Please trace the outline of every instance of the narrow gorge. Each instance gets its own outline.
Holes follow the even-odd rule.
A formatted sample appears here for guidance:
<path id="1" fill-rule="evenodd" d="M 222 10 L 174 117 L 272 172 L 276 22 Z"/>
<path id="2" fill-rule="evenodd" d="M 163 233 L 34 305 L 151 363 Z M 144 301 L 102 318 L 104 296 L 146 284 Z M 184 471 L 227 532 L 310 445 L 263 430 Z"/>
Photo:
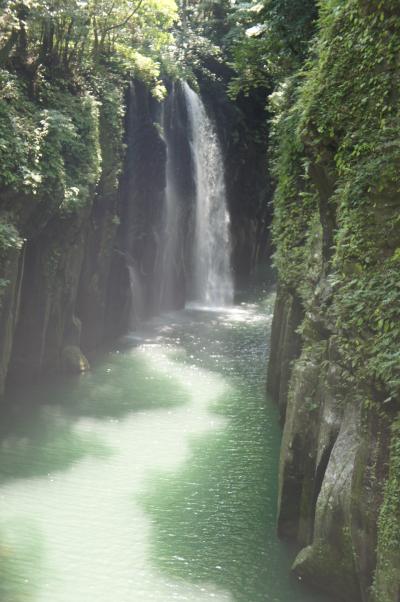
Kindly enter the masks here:
<path id="1" fill-rule="evenodd" d="M 45 200 L 35 197 L 25 216 L 14 198 L 4 209 L 4 226 L 11 242 L 5 241 L 4 260 L 12 278 L 3 280 L 2 390 L 7 380 L 35 379 L 44 374 L 53 374 L 61 371 L 80 372 L 88 365 L 85 354 L 163 310 L 182 308 L 187 300 L 224 305 L 233 301 L 233 288 L 230 258 L 229 216 L 226 206 L 223 160 L 216 133 L 199 97 L 187 84 L 173 84 L 170 94 L 161 105 L 152 99 L 150 92 L 140 81 L 133 81 L 127 90 L 126 143 L 127 151 L 123 164 L 123 127 L 118 100 L 111 97 L 109 106 L 102 103 L 99 118 L 97 140 L 90 139 L 97 131 L 87 132 L 88 138 L 78 142 L 90 153 L 101 152 L 101 177 L 97 187 L 87 187 L 88 203 L 67 208 L 66 201 L 44 211 Z M 266 179 L 261 173 L 258 180 L 249 184 L 260 199 L 260 211 Z M 250 213 L 236 235 L 241 238 L 243 228 L 250 229 L 255 216 Z M 250 247 L 246 261 L 253 271 L 255 251 Z M 113 129 L 107 119 L 117 119 L 118 129 Z M 20 203 L 29 205 L 29 200 L 21 194 Z M 67 157 L 63 157 L 64 170 L 68 169 Z M 256 239 L 252 244 L 257 247 L 263 242 Z M 77 126 L 70 117 L 70 129 Z"/>
<path id="2" fill-rule="evenodd" d="M 260 2 L 145 0 L 0 1 L 0 602 L 206 602 L 400 602 L 400 103 L 400 9 L 397 0 L 267 0 Z"/>

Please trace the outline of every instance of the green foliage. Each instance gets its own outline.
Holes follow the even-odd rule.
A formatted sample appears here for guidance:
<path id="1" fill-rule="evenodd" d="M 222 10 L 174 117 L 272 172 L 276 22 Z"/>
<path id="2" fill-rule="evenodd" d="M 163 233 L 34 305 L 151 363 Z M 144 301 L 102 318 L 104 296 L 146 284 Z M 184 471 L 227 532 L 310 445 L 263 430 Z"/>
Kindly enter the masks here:
<path id="1" fill-rule="evenodd" d="M 399 110 L 400 82 L 398 64 L 400 52 L 400 18 L 397 2 L 366 2 L 362 0 L 323 3 L 319 23 L 319 35 L 305 69 L 283 89 L 280 100 L 272 99 L 276 107 L 275 128 L 278 151 L 276 175 L 278 181 L 273 232 L 277 249 L 275 259 L 282 282 L 295 288 L 303 298 L 304 305 L 312 311 L 322 311 L 314 291 L 320 274 L 329 272 L 330 304 L 324 309 L 326 322 L 336 337 L 342 365 L 353 385 L 371 387 L 384 399 L 398 399 L 400 394 L 399 314 L 400 180 Z M 322 264 L 320 254 L 312 243 L 313 224 L 320 219 L 323 233 L 327 228 L 326 217 L 328 211 L 333 212 L 335 221 L 330 261 Z M 333 191 L 327 203 L 321 183 L 313 177 L 309 165 L 316 165 L 333 173 Z M 310 276 L 314 270 L 314 287 Z"/>
<path id="2" fill-rule="evenodd" d="M 44 213 L 50 215 L 57 207 L 61 214 L 69 215 L 87 204 L 101 175 L 102 153 L 113 165 L 114 190 L 122 161 L 123 86 L 134 77 L 143 80 L 159 101 L 165 96 L 165 89 L 161 79 L 162 54 L 170 55 L 174 45 L 172 27 L 179 17 L 175 0 L 68 0 L 61 3 L 57 0 L 0 0 L 0 192 L 25 198 L 27 203 L 40 204 Z M 108 145 L 99 140 L 99 121 L 107 129 Z"/>
<path id="3" fill-rule="evenodd" d="M 164 48 L 168 48 L 173 42 L 170 30 L 177 17 L 177 7 L 174 0 L 85 0 L 81 2 L 70 0 L 61 3 L 56 0 L 1 0 L 0 5 L 4 13 L 0 20 L 0 64 L 7 65 L 23 66 L 35 82 L 44 77 L 72 77 L 76 84 L 81 84 L 87 73 L 97 69 L 102 64 L 126 74 L 136 74 L 137 60 L 132 49 L 146 56 L 149 62 L 157 63 Z"/>
<path id="4" fill-rule="evenodd" d="M 12 189 L 40 202 L 46 201 L 52 206 L 58 202 L 61 211 L 69 211 L 74 207 L 82 206 L 87 200 L 89 192 L 98 180 L 100 172 L 100 153 L 98 135 L 98 102 L 88 93 L 78 96 L 54 88 L 46 106 L 29 101 L 22 82 L 15 83 L 12 75 L 9 79 L 2 71 L 2 79 L 10 82 L 9 88 L 13 91 L 12 102 L 8 97 L 0 99 L 0 189 Z"/>
<path id="5" fill-rule="evenodd" d="M 271 0 L 243 2 L 244 1 L 230 2 L 226 0 L 192 0 L 180 4 L 181 22 L 177 22 L 174 29 L 175 43 L 170 54 L 164 52 L 164 65 L 168 72 L 189 80 L 195 79 L 195 75 L 200 73 L 205 77 L 211 79 L 221 78 L 221 73 L 230 72 L 229 94 L 233 99 L 241 93 L 248 95 L 255 89 L 271 89 L 272 83 L 285 75 L 292 73 L 301 63 L 307 51 L 309 40 L 314 32 L 314 23 L 317 13 L 315 0 Z"/>
<path id="6" fill-rule="evenodd" d="M 363 405 L 364 416 L 375 428 L 373 479 L 388 476 L 380 491 L 379 482 L 372 482 L 370 493 L 358 489 L 365 484 L 365 474 L 353 496 L 357 506 L 360 494 L 366 500 L 375 489 L 383 494 L 378 524 L 377 566 L 370 598 L 377 602 L 391 602 L 400 596 L 400 427 L 399 417 L 400 389 L 400 92 L 400 14 L 398 0 L 321 0 L 317 34 L 306 62 L 289 77 L 284 72 L 270 100 L 277 185 L 274 201 L 273 235 L 276 247 L 275 260 L 281 285 L 302 301 L 305 318 L 298 332 L 302 338 L 302 355 L 295 365 L 293 378 L 318 344 L 325 342 L 329 351 L 324 361 L 314 361 L 320 379 L 330 387 L 325 362 L 336 370 L 334 399 L 342 404 Z M 352 565 L 351 548 L 339 541 L 340 557 L 346 557 L 347 572 Z M 335 573 L 331 564 L 317 568 L 329 581 Z M 392 429 L 390 445 L 379 428 L 391 425 Z M 304 409 L 311 413 L 314 409 L 312 397 L 304 397 Z M 390 454 L 387 467 L 382 465 L 388 445 Z"/>
<path id="7" fill-rule="evenodd" d="M 389 475 L 385 487 L 384 502 L 381 508 L 379 520 L 379 547 L 381 552 L 398 552 L 400 549 L 400 524 L 399 520 L 400 514 L 400 417 L 392 426 L 392 437 L 390 451 L 390 456 Z"/>
<path id="8" fill-rule="evenodd" d="M 161 53 L 174 42 L 170 30 L 177 17 L 177 10 L 174 0 L 120 0 L 116 3 L 111 0 L 97 0 L 81 3 L 71 0 L 61 4 L 55 1 L 25 0 L 18 2 L 3 0 L 1 4 L 4 10 L 0 19 L 0 90 L 0 192 L 19 200 L 16 212 L 26 213 L 21 201 L 31 205 L 30 211 L 40 204 L 41 219 L 57 211 L 65 216 L 80 210 L 93 198 L 93 192 L 100 179 L 103 155 L 112 169 L 106 186 L 115 190 L 122 163 L 123 116 L 124 112 L 123 89 L 127 80 L 133 77 L 142 79 L 160 100 L 166 93 L 161 81 Z M 107 141 L 99 139 L 100 121 L 102 129 L 107 131 Z"/>
<path id="9" fill-rule="evenodd" d="M 299 287 L 306 277 L 307 241 L 310 232 L 309 228 L 317 207 L 315 196 L 310 189 L 309 179 L 304 171 L 304 146 L 299 137 L 296 130 L 299 117 L 298 108 L 293 102 L 294 91 L 290 89 L 290 85 L 276 92 L 280 98 L 279 103 L 281 112 L 277 117 L 273 126 L 272 139 L 275 145 L 275 151 L 274 174 L 277 181 L 277 185 L 274 200 L 274 214 L 272 232 L 276 248 L 274 261 L 283 284 L 290 288 Z"/>
<path id="10" fill-rule="evenodd" d="M 31 105 L 26 101 L 23 82 L 19 81 L 16 76 L 0 69 L 0 188 L 6 188 L 19 183 L 27 188 L 36 186 L 39 176 L 35 167 L 37 160 L 39 129 L 35 129 L 34 117 Z"/>
<path id="11" fill-rule="evenodd" d="M 315 22 L 317 15 L 317 9 L 315 0 L 265 0 L 260 2 L 238 2 L 230 18 L 232 27 L 226 38 L 226 43 L 230 49 L 232 65 L 237 74 L 232 80 L 230 86 L 231 95 L 235 97 L 240 91 L 247 93 L 253 88 L 263 87 L 270 88 L 272 82 L 277 82 L 294 73 L 301 65 L 307 55 L 309 42 L 315 32 Z"/>
<path id="12" fill-rule="evenodd" d="M 179 11 L 180 19 L 175 22 L 173 29 L 174 43 L 164 50 L 161 61 L 162 71 L 174 79 L 183 79 L 191 83 L 194 88 L 198 85 L 197 78 L 200 74 L 207 79 L 214 80 L 218 78 L 216 70 L 227 61 L 222 44 L 223 34 L 227 25 L 227 16 L 231 10 L 230 3 L 225 0 L 204 0 L 192 1 L 179 3 Z"/>
<path id="13" fill-rule="evenodd" d="M 0 223 L 0 258 L 11 249 L 20 249 L 23 244 L 23 239 L 20 237 L 18 232 L 13 224 L 3 220 Z"/>
<path id="14" fill-rule="evenodd" d="M 380 512 L 378 523 L 378 545 L 377 549 L 378 559 L 378 567 L 372 591 L 376 602 L 390 602 L 398 597 L 400 590 L 400 575 L 399 571 L 400 557 L 400 471 L 400 417 L 392 424 L 392 435 L 390 449 L 389 473 L 384 489 L 384 497 Z"/>
<path id="15" fill-rule="evenodd" d="M 109 194 L 115 194 L 118 188 L 119 180 L 119 176 L 122 170 L 122 166 L 124 147 L 122 143 L 124 131 L 123 127 L 124 107 L 123 90 L 120 86 L 116 86 L 112 80 L 104 78 L 98 77 L 96 82 L 92 82 L 92 90 L 99 103 L 100 149 L 102 166 L 106 166 L 106 170 L 102 169 L 101 178 L 99 186 L 102 192 L 102 196 Z"/>
<path id="16" fill-rule="evenodd" d="M 9 260 L 13 255 L 15 256 L 22 247 L 24 242 L 16 228 L 13 224 L 9 215 L 5 215 L 0 218 L 0 264 L 1 268 L 0 277 L 0 311 L 3 303 L 3 297 L 10 283 L 10 273 L 8 269 Z"/>

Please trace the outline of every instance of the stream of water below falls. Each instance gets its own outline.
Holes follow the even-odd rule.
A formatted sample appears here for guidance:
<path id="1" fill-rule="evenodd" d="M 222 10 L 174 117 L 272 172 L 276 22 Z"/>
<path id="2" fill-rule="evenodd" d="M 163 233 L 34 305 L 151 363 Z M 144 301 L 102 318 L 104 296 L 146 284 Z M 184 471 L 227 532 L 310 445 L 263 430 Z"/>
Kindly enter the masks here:
<path id="1" fill-rule="evenodd" d="M 95 362 L 92 372 L 79 378 L 14 392 L 2 415 L 0 469 L 0 602 L 204 602 L 312 602 L 324 600 L 303 589 L 289 577 L 290 553 L 276 538 L 277 465 L 281 435 L 276 407 L 264 398 L 268 334 L 272 317 L 272 295 L 262 295 L 263 300 L 220 309 L 193 307 L 155 319 Z"/>

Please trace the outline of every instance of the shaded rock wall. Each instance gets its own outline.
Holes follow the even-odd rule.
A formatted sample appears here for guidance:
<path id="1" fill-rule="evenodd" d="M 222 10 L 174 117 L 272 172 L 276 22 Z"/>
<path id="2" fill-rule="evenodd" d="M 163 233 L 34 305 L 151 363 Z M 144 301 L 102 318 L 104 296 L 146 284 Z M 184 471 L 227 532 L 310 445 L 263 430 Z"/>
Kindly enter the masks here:
<path id="1" fill-rule="evenodd" d="M 400 455 L 399 432 L 400 390 L 398 350 L 400 341 L 399 312 L 400 237 L 398 225 L 400 204 L 398 172 L 400 161 L 398 146 L 390 141 L 399 134 L 399 106 L 398 54 L 389 52 L 386 40 L 400 37 L 399 3 L 352 0 L 323 11 L 312 65 L 300 86 L 291 81 L 282 95 L 284 110 L 277 120 L 278 159 L 273 229 L 279 278 L 272 337 L 273 341 L 268 377 L 268 390 L 280 407 L 284 423 L 279 479 L 278 531 L 282 537 L 296 543 L 299 550 L 293 569 L 296 575 L 333 595 L 333 600 L 395 602 L 400 601 Z M 357 43 L 365 35 L 369 44 Z"/>
<path id="2" fill-rule="evenodd" d="M 326 339 L 318 338 L 298 348 L 298 337 L 288 316 L 287 308 L 292 306 L 293 300 L 289 292 L 278 294 L 275 312 L 275 341 L 269 366 L 268 383 L 271 396 L 278 402 L 285 417 L 279 472 L 278 533 L 282 538 L 296 543 L 300 550 L 293 567 L 294 573 L 319 589 L 325 590 L 339 600 L 356 601 L 381 600 L 374 594 L 379 558 L 377 554 L 380 522 L 391 463 L 390 454 L 393 422 L 397 413 L 392 410 L 388 413 L 365 407 L 365 398 L 373 399 L 374 392 L 361 389 L 343 382 L 343 370 L 334 335 Z M 385 562 L 386 570 L 390 571 L 390 592 L 383 599 L 392 602 L 398 601 L 398 579 Z M 398 557 L 392 553 L 389 566 L 397 567 Z M 395 506 L 393 510 L 398 522 L 400 518 Z M 386 580 L 381 578 L 382 587 L 388 587 Z"/>
<path id="3" fill-rule="evenodd" d="M 33 378 L 44 372 L 58 371 L 63 345 L 80 345 L 80 325 L 75 313 L 75 306 L 84 251 L 84 232 L 83 225 L 87 218 L 86 211 L 71 218 L 61 219 L 50 219 L 45 228 L 26 243 L 26 255 L 17 328 L 15 333 L 9 373 L 9 377 L 17 380 L 22 377 Z"/>
<path id="4" fill-rule="evenodd" d="M 39 378 L 45 373 L 53 374 L 61 370 L 79 372 L 89 367 L 82 351 L 89 352 L 108 339 L 123 333 L 127 326 L 131 302 L 131 284 L 127 275 L 126 248 L 117 244 L 125 236 L 120 224 L 130 202 L 136 202 L 119 183 L 135 177 L 144 164 L 136 161 L 132 174 L 127 175 L 128 165 L 123 166 L 124 144 L 123 114 L 124 106 L 121 88 L 109 89 L 102 99 L 98 113 L 95 108 L 90 121 L 82 108 L 82 123 L 79 112 L 84 102 L 71 96 L 66 102 L 75 103 L 78 145 L 75 156 L 65 142 L 51 149 L 52 155 L 61 167 L 53 182 L 46 182 L 46 191 L 31 199 L 23 195 L 0 191 L 2 219 L 17 241 L 11 249 L 1 249 L 3 286 L 1 292 L 0 327 L 4 334 L 0 342 L 1 354 L 0 391 L 4 390 L 6 380 L 10 383 Z M 163 144 L 149 125 L 141 137 L 145 165 L 151 172 L 150 182 L 158 182 L 159 197 L 164 187 L 162 172 L 164 157 L 151 169 L 150 159 Z M 135 107 L 129 102 L 130 111 L 143 118 L 149 93 L 140 83 L 134 83 L 131 88 L 143 94 Z M 68 178 L 84 193 L 73 205 L 65 206 L 67 196 L 63 181 Z M 142 190 L 136 185 L 136 194 L 153 201 L 152 192 L 144 189 L 142 175 Z M 146 224 L 142 234 L 148 237 L 154 226 Z M 141 154 L 133 144 L 129 151 Z M 127 137 L 136 133 L 127 128 Z M 123 259 L 115 270 L 118 256 Z"/>
<path id="5" fill-rule="evenodd" d="M 160 107 L 152 97 L 144 84 L 136 81 L 130 86 L 127 99 L 127 110 L 125 124 L 126 152 L 119 193 L 119 215 L 120 221 L 113 258 L 112 280 L 110 288 L 108 321 L 122 332 L 155 313 L 156 286 L 155 277 L 156 267 L 161 246 L 162 217 L 164 208 L 166 179 L 165 175 L 166 157 L 166 149 L 160 126 Z M 120 292 L 115 296 L 115 290 Z"/>
<path id="6" fill-rule="evenodd" d="M 58 108 L 41 106 L 26 98 L 22 87 L 8 111 L 15 113 L 14 119 L 18 119 L 19 112 L 28 111 L 24 134 L 28 139 L 33 134 L 39 137 L 37 158 L 31 159 L 37 186 L 28 185 L 17 172 L 15 185 L 0 188 L 0 218 L 2 233 L 0 248 L 2 285 L 0 308 L 0 322 L 5 332 L 0 341 L 1 370 L 0 395 L 8 378 L 9 382 L 37 378 L 41 373 L 58 371 L 62 367 L 64 348 L 74 348 L 80 358 L 80 335 L 81 325 L 76 313 L 76 302 L 85 244 L 85 227 L 89 219 L 100 166 L 100 152 L 98 136 L 99 107 L 89 95 L 76 96 L 60 91 L 57 98 Z M 75 364 L 74 371 L 87 365 L 83 358 Z"/>
<path id="7" fill-rule="evenodd" d="M 182 87 L 178 81 L 170 86 L 169 94 L 164 106 L 162 121 L 168 156 L 167 172 L 168 184 L 165 202 L 163 239 L 162 244 L 164 251 L 160 256 L 158 265 L 157 280 L 159 287 L 159 308 L 164 309 L 173 309 L 182 308 L 189 295 L 192 276 L 195 198 L 195 192 L 194 173 L 190 143 L 190 126 L 188 118 L 185 96 Z"/>

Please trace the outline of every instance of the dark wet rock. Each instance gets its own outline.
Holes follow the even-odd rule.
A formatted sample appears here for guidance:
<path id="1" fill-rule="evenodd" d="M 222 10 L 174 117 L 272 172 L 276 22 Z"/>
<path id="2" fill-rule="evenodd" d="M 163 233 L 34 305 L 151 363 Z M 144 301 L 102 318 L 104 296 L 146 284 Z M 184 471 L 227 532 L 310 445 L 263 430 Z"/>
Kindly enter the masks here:
<path id="1" fill-rule="evenodd" d="M 86 372 L 91 369 L 88 361 L 81 351 L 77 346 L 70 345 L 65 347 L 62 352 L 61 361 L 62 369 L 64 373 L 71 374 L 78 374 Z"/>

